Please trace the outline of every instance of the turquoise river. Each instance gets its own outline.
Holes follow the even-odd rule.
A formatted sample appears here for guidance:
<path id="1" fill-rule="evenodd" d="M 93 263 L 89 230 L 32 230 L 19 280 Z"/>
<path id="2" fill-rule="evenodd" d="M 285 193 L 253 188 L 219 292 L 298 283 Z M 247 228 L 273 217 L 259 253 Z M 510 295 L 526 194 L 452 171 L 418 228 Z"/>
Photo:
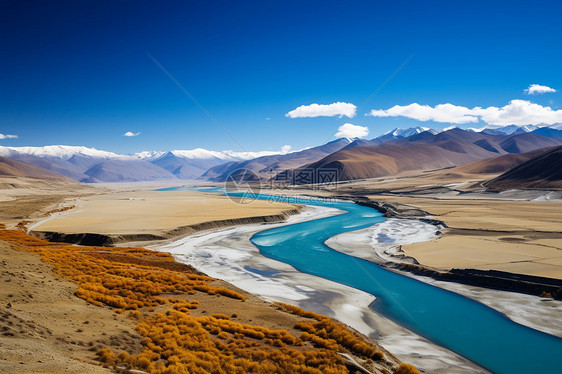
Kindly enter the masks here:
<path id="1" fill-rule="evenodd" d="M 381 213 L 371 208 L 344 201 L 322 200 L 255 194 L 254 198 L 336 208 L 346 212 L 340 215 L 272 228 L 254 234 L 250 240 L 264 256 L 289 264 L 301 272 L 311 274 L 367 292 L 375 296 L 376 300 L 371 307 L 377 312 L 424 337 L 469 359 L 492 372 L 500 374 L 557 372 L 561 368 L 562 350 L 562 339 L 515 323 L 502 314 L 474 300 L 385 269 L 371 262 L 333 250 L 324 244 L 327 239 L 338 234 L 367 227 L 385 220 Z M 232 196 L 242 196 L 240 192 L 225 192 L 222 188 L 205 191 L 222 192 Z"/>

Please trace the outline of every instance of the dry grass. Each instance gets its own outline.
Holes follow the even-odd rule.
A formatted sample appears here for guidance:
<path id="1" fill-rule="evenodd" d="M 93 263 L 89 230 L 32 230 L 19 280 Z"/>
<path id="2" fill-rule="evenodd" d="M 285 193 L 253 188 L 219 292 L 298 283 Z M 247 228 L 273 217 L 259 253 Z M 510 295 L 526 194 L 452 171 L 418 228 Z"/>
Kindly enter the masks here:
<path id="1" fill-rule="evenodd" d="M 245 304 L 243 294 L 223 287 L 214 286 L 213 279 L 197 272 L 190 267 L 175 262 L 171 255 L 138 248 L 81 247 L 48 242 L 31 237 L 20 231 L 0 230 L 0 240 L 9 242 L 17 249 L 38 253 L 61 276 L 78 283 L 75 295 L 94 305 L 111 308 L 120 314 L 129 309 L 128 317 L 137 322 L 136 331 L 143 339 L 141 352 L 115 352 L 105 347 L 96 353 L 101 364 L 118 370 L 135 369 L 153 373 L 244 373 L 249 372 L 270 373 L 348 373 L 350 366 L 338 353 L 352 354 L 365 366 L 376 372 L 373 360 L 380 360 L 378 368 L 382 367 L 382 354 L 377 347 L 343 325 L 323 316 L 293 307 L 282 306 L 288 311 L 301 317 L 296 327 L 304 332 L 297 336 L 284 329 L 275 329 L 234 320 L 226 314 L 214 313 L 209 316 L 189 314 L 199 308 L 198 295 L 225 297 L 233 302 Z"/>
<path id="2" fill-rule="evenodd" d="M 316 321 L 305 321 L 297 323 L 295 328 L 304 331 L 300 338 L 304 340 L 312 341 L 316 346 L 339 351 L 343 351 L 347 350 L 357 356 L 375 360 L 382 360 L 384 356 L 382 352 L 372 345 L 367 343 L 360 337 L 355 334 L 342 324 L 335 321 L 325 316 L 303 310 L 297 307 L 285 304 L 278 304 L 284 309 L 294 314 L 304 317 L 313 319 Z"/>
<path id="3" fill-rule="evenodd" d="M 421 374 L 415 367 L 409 364 L 407 364 L 401 363 L 398 368 L 395 372 L 395 374 Z"/>

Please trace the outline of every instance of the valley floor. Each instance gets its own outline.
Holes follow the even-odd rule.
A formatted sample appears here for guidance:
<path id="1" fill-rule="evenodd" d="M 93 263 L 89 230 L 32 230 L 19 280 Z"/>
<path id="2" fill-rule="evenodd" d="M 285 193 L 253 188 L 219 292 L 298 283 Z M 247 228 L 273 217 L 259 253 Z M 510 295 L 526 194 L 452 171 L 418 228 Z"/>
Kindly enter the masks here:
<path id="1" fill-rule="evenodd" d="M 190 191 L 156 192 L 151 190 L 169 185 L 142 183 L 95 186 L 44 186 L 38 190 L 31 187 L 3 190 L 0 218 L 10 228 L 18 227 L 39 232 L 45 231 L 72 234 L 88 232 L 130 241 L 150 239 L 150 234 L 162 240 L 152 243 L 154 249 L 164 248 L 178 238 L 205 229 L 215 229 L 220 237 L 207 230 L 194 236 L 219 243 L 216 251 L 198 259 L 182 259 L 210 275 L 225 279 L 228 275 L 221 273 L 221 266 L 242 272 L 227 281 L 271 300 L 284 301 L 333 316 L 379 341 L 402 360 L 408 360 L 431 372 L 475 373 L 484 371 L 462 358 L 433 344 L 389 322 L 368 309 L 371 297 L 322 280 L 309 280 L 284 266 L 258 258 L 258 254 L 243 246 L 245 253 L 232 253 L 222 256 L 219 247 L 237 249 L 253 230 L 260 230 L 258 225 L 248 230 L 223 227 L 241 224 L 280 221 L 299 211 L 295 205 L 262 201 L 240 204 L 221 196 Z M 425 211 L 448 226 L 438 238 L 428 235 L 428 241 L 403 244 L 401 250 L 424 265 L 443 270 L 454 268 L 494 269 L 503 271 L 562 279 L 562 200 L 528 201 L 532 199 L 547 200 L 553 196 L 537 193 L 504 196 L 477 193 L 478 176 L 448 177 L 437 173 L 351 183 L 320 191 L 303 189 L 270 191 L 274 193 L 335 196 L 365 196 L 371 200 L 411 206 Z M 55 345 L 50 357 L 59 357 L 58 363 L 72 369 L 76 360 L 68 360 L 68 356 L 90 360 L 94 358 L 86 348 L 72 346 L 75 335 L 61 327 L 61 336 L 54 334 Z M 27 337 L 23 327 L 20 342 L 31 342 L 12 345 L 17 340 L 0 338 L 0 343 L 11 352 L 5 370 L 15 372 L 20 359 L 26 365 L 29 361 L 28 353 L 33 347 L 33 339 L 40 343 L 45 339 L 40 331 L 36 338 Z M 16 317 L 26 321 L 41 321 L 41 316 L 31 314 L 35 301 L 23 298 L 12 303 L 13 311 L 4 308 L 5 320 Z M 134 324 L 120 315 L 107 310 L 107 316 L 95 316 L 123 331 L 132 331 Z M 454 291 L 476 298 L 487 298 L 499 311 L 503 307 L 497 296 L 474 288 L 470 291 L 459 289 Z M 269 313 L 244 311 L 245 320 L 275 327 L 275 314 L 262 320 Z M 14 280 L 27 276 L 37 282 L 56 280 L 39 278 L 49 275 L 45 268 L 28 275 L 12 271 L 5 276 Z M 6 291 L 13 295 L 27 289 L 32 296 L 43 284 L 20 283 L 21 290 Z M 71 295 L 72 285 L 66 283 L 68 298 L 79 300 L 71 309 L 92 307 Z M 15 256 L 5 244 L 2 251 L 4 264 L 12 264 Z M 529 296 L 529 308 L 522 310 L 532 321 L 533 296 Z M 283 278 L 282 282 L 263 287 L 268 278 Z M 62 317 L 47 307 L 45 316 Z M 29 263 L 37 267 L 48 266 L 30 258 Z M 205 306 L 206 310 L 220 310 L 223 306 Z M 245 294 L 259 306 L 261 299 Z M 267 271 L 283 272 L 275 276 L 267 276 Z M 104 340 L 91 336 L 94 345 Z M 276 290 L 286 296 L 267 294 Z M 48 327 L 51 323 L 45 320 L 39 324 Z M 439 287 L 448 287 L 427 278 Z M 21 313 L 11 318 L 15 309 Z M 83 313 L 79 311 L 77 318 L 81 321 Z M 86 327 L 80 334 L 89 334 Z M 174 252 L 171 247 L 163 250 Z M 307 217 L 306 210 L 300 214 Z"/>
<path id="2" fill-rule="evenodd" d="M 211 194 L 194 191 L 153 191 L 157 187 L 170 186 L 154 183 L 104 184 L 105 191 L 65 202 L 67 207 L 72 205 L 72 209 L 61 214 L 56 214 L 27 226 L 31 230 L 41 232 L 53 232 L 65 234 L 89 233 L 123 238 L 129 242 L 145 238 L 164 239 L 185 235 L 204 229 L 227 226 L 244 223 L 276 221 L 284 220 L 288 215 L 297 213 L 298 207 L 290 204 L 255 201 L 247 202 L 228 198 L 219 194 Z"/>
<path id="3" fill-rule="evenodd" d="M 157 353 L 142 345 L 143 336 L 152 332 L 138 329 L 138 322 L 166 318 L 169 324 L 175 322 L 161 313 L 171 310 L 174 305 L 187 306 L 186 317 L 196 327 L 200 323 L 211 332 L 208 344 L 220 346 L 225 360 L 232 361 L 230 354 L 250 355 L 248 360 L 243 358 L 236 365 L 271 365 L 270 360 L 251 360 L 251 351 L 238 350 L 242 347 L 257 347 L 258 354 L 289 365 L 304 365 L 306 356 L 310 366 L 323 361 L 335 372 L 344 372 L 347 367 L 375 373 L 395 371 L 399 363 L 390 353 L 375 345 L 361 345 L 371 353 L 361 358 L 350 350 L 332 345 L 327 355 L 310 343 L 296 339 L 302 332 L 295 327 L 298 323 L 307 324 L 306 329 L 314 334 L 314 323 L 331 324 L 318 315 L 300 315 L 297 309 L 293 313 L 224 282 L 186 272 L 187 278 L 208 279 L 209 291 L 198 292 L 187 301 L 179 290 L 157 296 L 152 302 L 161 305 L 141 306 L 145 297 L 154 298 L 151 292 L 143 293 L 146 281 L 157 283 L 159 288 L 171 286 L 169 275 L 186 266 L 163 258 L 158 252 L 127 248 L 81 247 L 43 242 L 26 236 L 20 231 L 5 231 L 0 226 L 0 258 L 2 265 L 1 282 L 7 286 L 2 288 L 0 309 L 1 347 L 0 371 L 8 373 L 25 372 L 43 372 L 95 373 L 108 371 L 95 363 L 100 356 L 110 366 L 146 368 L 146 359 Z M 28 228 L 39 222 L 51 222 L 73 211 L 75 206 L 105 194 L 113 196 L 114 191 L 105 188 L 97 191 L 88 189 L 79 196 L 71 192 L 42 194 L 38 191 L 10 191 L 0 209 L 0 217 L 12 228 Z M 200 213 L 205 210 L 198 204 L 207 200 L 215 205 L 220 218 L 220 203 L 228 215 L 228 207 L 238 214 L 237 218 L 252 218 L 253 206 L 235 203 L 226 198 L 215 200 L 204 193 L 196 198 L 181 200 L 181 204 L 194 204 Z M 99 293 L 108 278 L 113 276 L 119 271 L 119 280 L 127 277 L 123 271 L 132 273 L 123 285 L 132 289 L 117 289 L 109 297 Z M 126 302 L 135 302 L 135 293 L 144 299 L 129 312 L 119 307 L 91 305 L 99 301 L 120 304 L 115 296 L 127 293 Z M 294 212 L 295 208 L 291 205 L 264 203 L 268 213 Z M 375 344 L 356 332 L 350 331 L 346 345 L 356 339 Z M 113 209 L 119 209 L 118 201 L 147 201 L 117 198 Z M 341 336 L 343 330 L 336 324 L 333 331 Z M 183 290 L 185 280 L 173 286 Z M 105 276 L 102 269 L 116 268 Z M 139 277 L 134 274 L 139 271 L 150 272 Z M 94 285 L 96 276 L 101 276 L 99 285 Z M 216 294 L 214 288 L 224 290 L 220 295 Z M 282 359 L 283 354 L 290 354 L 292 358 Z M 159 207 L 160 200 L 151 207 Z M 28 209 L 25 213 L 17 207 Z M 185 222 L 180 216 L 177 222 Z"/>

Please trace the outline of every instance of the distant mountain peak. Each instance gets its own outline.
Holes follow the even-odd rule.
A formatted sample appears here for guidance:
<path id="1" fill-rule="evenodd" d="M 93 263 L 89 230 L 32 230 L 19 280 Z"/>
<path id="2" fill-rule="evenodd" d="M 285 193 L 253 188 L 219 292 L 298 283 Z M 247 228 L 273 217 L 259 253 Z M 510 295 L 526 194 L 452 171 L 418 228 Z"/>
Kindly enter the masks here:
<path id="1" fill-rule="evenodd" d="M 345 141 L 349 143 L 353 143 L 354 141 L 361 140 L 361 138 L 355 137 L 349 138 L 345 137 L 347 138 L 340 138 L 337 140 L 341 140 Z"/>
<path id="2" fill-rule="evenodd" d="M 405 138 L 425 132 L 435 135 L 452 130 L 459 130 L 486 134 L 491 135 L 513 135 L 534 132 L 540 129 L 545 129 L 562 130 L 562 124 L 555 124 L 547 126 L 533 125 L 515 125 L 501 126 L 489 125 L 479 128 L 471 128 L 463 129 L 456 125 L 452 125 L 441 129 L 436 129 L 420 126 L 412 127 L 404 129 L 400 128 L 395 128 L 386 132 L 376 138 L 384 141 L 388 140 Z"/>
<path id="3" fill-rule="evenodd" d="M 265 151 L 251 152 L 241 151 L 239 152 L 230 150 L 218 151 L 213 151 L 202 148 L 197 148 L 189 150 L 154 151 L 144 151 L 133 154 L 133 156 L 150 161 L 163 157 L 176 157 L 184 159 L 219 160 L 227 161 L 244 160 L 251 159 L 263 156 L 281 154 L 281 151 Z"/>
<path id="4" fill-rule="evenodd" d="M 22 154 L 39 157 L 53 157 L 65 159 L 67 160 L 77 155 L 81 156 L 108 159 L 117 159 L 130 158 L 130 156 L 122 155 L 107 151 L 98 150 L 94 148 L 90 148 L 83 146 L 55 145 L 49 145 L 51 146 L 35 147 L 6 147 L 0 146 L 0 156 L 8 157 L 14 154 Z"/>
<path id="5" fill-rule="evenodd" d="M 406 129 L 396 128 L 387 132 L 381 136 L 377 137 L 377 139 L 384 138 L 404 138 L 430 130 L 430 128 L 419 126 L 415 127 L 411 127 Z"/>
<path id="6" fill-rule="evenodd" d="M 168 152 L 162 151 L 141 151 L 143 152 L 138 152 L 130 155 L 138 158 L 141 159 L 149 161 L 157 158 L 167 153 Z"/>
<path id="7" fill-rule="evenodd" d="M 415 126 L 417 127 L 411 127 L 406 129 L 396 128 L 395 129 L 391 131 L 392 135 L 397 136 L 408 136 L 408 134 L 420 133 L 429 130 L 429 128 L 420 126 Z"/>
<path id="8" fill-rule="evenodd" d="M 339 142 L 343 142 L 350 143 L 354 140 L 350 140 L 349 138 L 341 137 L 343 138 L 338 138 L 332 141 L 327 142 L 326 144 L 334 144 Z"/>
<path id="9" fill-rule="evenodd" d="M 498 134 L 509 135 L 522 133 L 531 132 L 540 128 L 544 126 L 530 125 L 526 125 L 518 126 L 520 125 L 497 126 L 491 125 L 487 125 L 481 128 L 475 128 L 471 129 L 472 131 L 485 133 L 490 134 Z"/>

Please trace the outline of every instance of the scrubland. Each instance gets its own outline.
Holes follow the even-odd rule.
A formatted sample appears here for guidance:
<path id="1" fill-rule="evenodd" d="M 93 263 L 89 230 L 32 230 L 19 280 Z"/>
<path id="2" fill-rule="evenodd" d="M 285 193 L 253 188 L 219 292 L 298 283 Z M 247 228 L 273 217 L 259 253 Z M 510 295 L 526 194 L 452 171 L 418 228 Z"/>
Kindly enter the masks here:
<path id="1" fill-rule="evenodd" d="M 51 265 L 58 277 L 72 281 L 77 285 L 73 295 L 98 308 L 111 310 L 134 326 L 138 344 L 116 347 L 91 344 L 91 361 L 116 371 L 135 369 L 153 373 L 212 373 L 279 372 L 325 373 L 370 372 L 380 373 L 409 372 L 393 356 L 363 336 L 344 325 L 327 317 L 285 304 L 271 304 L 256 300 L 253 296 L 220 283 L 188 266 L 175 262 L 171 255 L 141 248 L 127 247 L 86 247 L 47 242 L 30 236 L 21 231 L 1 229 L 0 240 L 9 243 L 15 251 L 37 253 L 44 262 Z M 245 316 L 249 303 L 258 311 L 250 317 Z M 260 315 L 268 315 L 268 319 L 260 320 Z"/>

